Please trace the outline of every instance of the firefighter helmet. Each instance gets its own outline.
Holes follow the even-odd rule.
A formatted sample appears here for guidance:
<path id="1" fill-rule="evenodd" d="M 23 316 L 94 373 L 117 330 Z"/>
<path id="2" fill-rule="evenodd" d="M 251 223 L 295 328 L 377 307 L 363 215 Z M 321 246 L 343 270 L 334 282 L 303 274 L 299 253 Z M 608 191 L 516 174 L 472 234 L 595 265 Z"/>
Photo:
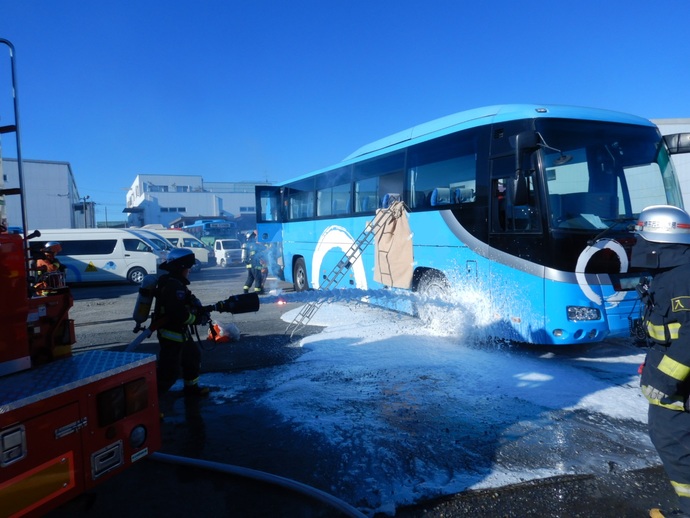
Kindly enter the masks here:
<path id="1" fill-rule="evenodd" d="M 42 252 L 46 252 L 56 254 L 60 252 L 62 248 L 60 242 L 51 241 L 46 243 L 45 244 L 41 250 Z"/>
<path id="2" fill-rule="evenodd" d="M 635 229 L 638 235 L 650 242 L 676 244 L 686 244 L 690 245 L 690 215 L 685 211 L 677 207 L 668 205 L 653 205 L 645 208 L 640 214 Z"/>
<path id="3" fill-rule="evenodd" d="M 160 265 L 160 268 L 169 272 L 180 271 L 184 269 L 188 269 L 193 267 L 195 263 L 195 256 L 192 250 L 184 248 L 176 248 L 170 252 L 166 261 Z"/>

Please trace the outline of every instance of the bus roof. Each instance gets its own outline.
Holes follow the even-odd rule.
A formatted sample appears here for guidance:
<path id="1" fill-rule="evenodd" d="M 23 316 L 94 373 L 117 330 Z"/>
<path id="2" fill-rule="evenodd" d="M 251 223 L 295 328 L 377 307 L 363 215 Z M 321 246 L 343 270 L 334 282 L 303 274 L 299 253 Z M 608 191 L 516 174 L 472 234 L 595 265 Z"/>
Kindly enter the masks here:
<path id="1" fill-rule="evenodd" d="M 650 121 L 641 117 L 614 111 L 593 108 L 559 105 L 545 105 L 511 104 L 484 107 L 460 112 L 427 122 L 368 144 L 360 148 L 346 158 L 348 160 L 383 149 L 408 140 L 412 140 L 433 133 L 445 134 L 454 132 L 462 129 L 511 120 L 538 118 L 567 118 L 604 121 L 632 124 L 653 125 Z"/>
<path id="2" fill-rule="evenodd" d="M 340 164 L 333 164 L 313 172 L 302 175 L 295 179 L 277 184 L 283 185 L 297 179 L 306 178 L 318 173 L 356 161 L 367 155 L 373 155 L 377 152 L 400 145 L 406 142 L 410 144 L 416 140 L 422 141 L 429 138 L 441 136 L 465 129 L 513 120 L 539 118 L 561 118 L 604 121 L 637 125 L 654 126 L 653 122 L 641 117 L 620 112 L 602 109 L 561 105 L 511 104 L 489 106 L 463 111 L 424 123 L 364 145 L 348 156 Z"/>

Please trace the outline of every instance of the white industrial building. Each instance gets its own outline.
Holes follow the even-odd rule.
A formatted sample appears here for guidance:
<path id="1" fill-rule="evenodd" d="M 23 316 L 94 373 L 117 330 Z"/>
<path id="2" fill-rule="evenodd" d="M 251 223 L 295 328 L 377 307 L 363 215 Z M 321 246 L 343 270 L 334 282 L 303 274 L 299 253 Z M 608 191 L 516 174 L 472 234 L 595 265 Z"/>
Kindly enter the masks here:
<path id="1" fill-rule="evenodd" d="M 32 160 L 25 160 L 23 162 L 24 202 L 27 221 L 26 226 L 29 231 L 42 228 L 92 228 L 96 226 L 95 222 L 94 203 L 86 197 L 81 198 L 69 162 L 63 162 Z M 19 195 L 6 195 L 5 199 L 7 222 L 10 227 L 22 227 L 22 209 Z M 2 160 L 3 189 L 20 188 L 17 159 L 6 158 Z"/>
<path id="2" fill-rule="evenodd" d="M 142 174 L 137 176 L 127 193 L 125 212 L 129 214 L 128 219 L 128 226 L 141 226 L 149 224 L 161 224 L 167 227 L 173 222 L 185 219 L 189 220 L 197 217 L 201 219 L 214 218 L 232 220 L 248 216 L 255 218 L 255 186 L 266 184 L 249 182 L 205 182 L 200 175 L 156 175 Z"/>

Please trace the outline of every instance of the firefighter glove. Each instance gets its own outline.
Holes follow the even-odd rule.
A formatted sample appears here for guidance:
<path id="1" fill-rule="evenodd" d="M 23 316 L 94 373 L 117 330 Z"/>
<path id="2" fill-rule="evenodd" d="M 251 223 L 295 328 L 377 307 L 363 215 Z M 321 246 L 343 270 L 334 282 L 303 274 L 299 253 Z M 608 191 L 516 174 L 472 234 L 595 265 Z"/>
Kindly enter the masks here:
<path id="1" fill-rule="evenodd" d="M 207 312 L 201 312 L 197 314 L 195 318 L 194 325 L 206 325 L 210 322 L 211 318 L 209 313 Z"/>

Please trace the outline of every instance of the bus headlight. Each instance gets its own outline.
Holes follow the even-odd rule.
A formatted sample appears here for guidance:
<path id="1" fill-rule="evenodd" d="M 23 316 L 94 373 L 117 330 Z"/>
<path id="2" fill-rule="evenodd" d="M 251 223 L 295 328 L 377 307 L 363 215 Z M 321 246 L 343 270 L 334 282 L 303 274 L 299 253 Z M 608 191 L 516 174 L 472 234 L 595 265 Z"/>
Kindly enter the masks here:
<path id="1" fill-rule="evenodd" d="M 601 315 L 599 309 L 595 308 L 579 306 L 567 306 L 567 317 L 569 321 L 584 321 L 601 320 Z"/>

